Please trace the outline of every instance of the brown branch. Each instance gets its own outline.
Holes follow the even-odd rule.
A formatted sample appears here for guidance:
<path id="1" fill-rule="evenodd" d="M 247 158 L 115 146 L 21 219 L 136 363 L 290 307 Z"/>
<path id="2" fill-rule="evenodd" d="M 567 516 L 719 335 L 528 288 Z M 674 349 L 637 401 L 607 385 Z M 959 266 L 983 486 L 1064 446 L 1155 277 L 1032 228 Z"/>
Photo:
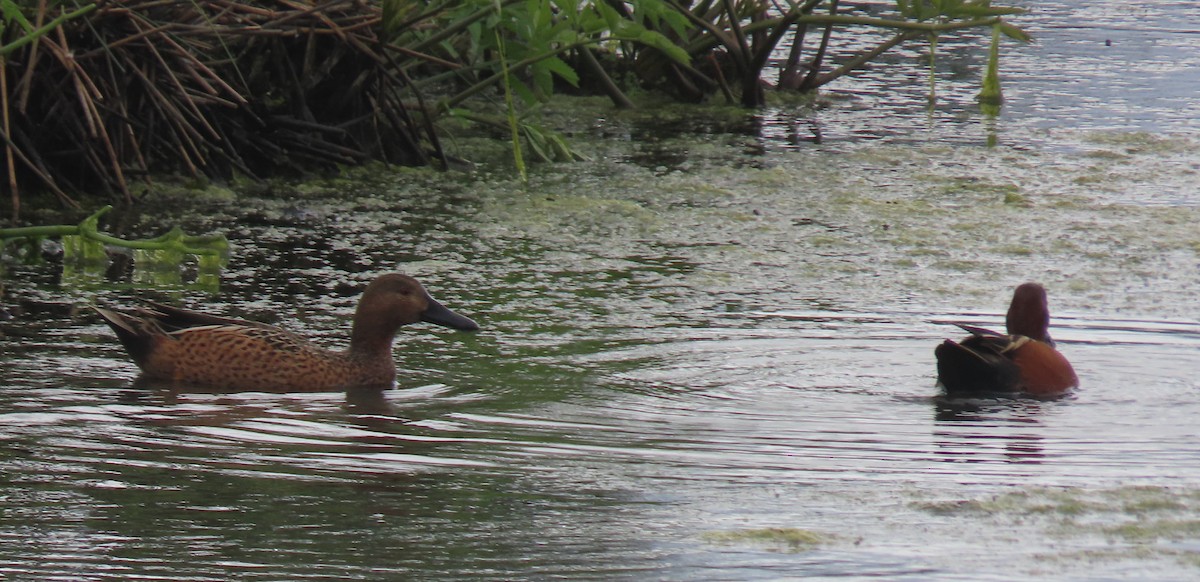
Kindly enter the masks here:
<path id="1" fill-rule="evenodd" d="M 48 172 L 44 170 L 44 164 L 27 156 L 23 149 L 14 142 L 10 135 L 6 133 L 3 137 L 7 148 L 12 151 L 17 160 L 23 164 L 41 180 L 56 196 L 63 204 L 76 208 L 81 206 L 69 196 L 58 187 L 55 180 Z M 32 152 L 36 152 L 36 148 L 27 148 Z"/>
<path id="2" fill-rule="evenodd" d="M 897 34 L 890 39 L 870 50 L 857 55 L 829 73 L 817 76 L 814 80 L 811 88 L 819 87 L 847 74 L 873 60 L 881 54 L 906 41 L 922 37 L 926 33 L 915 31 L 905 31 Z"/>
<path id="3" fill-rule="evenodd" d="M 20 86 L 20 93 L 17 99 L 17 111 L 24 114 L 26 110 L 31 88 L 33 84 L 32 79 L 38 60 L 40 54 L 39 47 L 41 43 L 41 36 L 32 42 L 25 65 L 25 71 Z M 47 9 L 46 0 L 39 0 L 39 4 L 34 26 L 36 28 L 41 28 L 43 24 L 45 15 Z"/>
<path id="4" fill-rule="evenodd" d="M 6 143 L 5 153 L 6 167 L 8 173 L 12 212 L 11 221 L 14 226 L 18 223 L 20 212 L 20 193 L 16 176 L 13 147 L 11 143 Z M 4 135 L 8 136 L 11 132 L 9 98 L 7 78 L 8 74 L 6 57 L 0 55 L 0 104 Z"/>

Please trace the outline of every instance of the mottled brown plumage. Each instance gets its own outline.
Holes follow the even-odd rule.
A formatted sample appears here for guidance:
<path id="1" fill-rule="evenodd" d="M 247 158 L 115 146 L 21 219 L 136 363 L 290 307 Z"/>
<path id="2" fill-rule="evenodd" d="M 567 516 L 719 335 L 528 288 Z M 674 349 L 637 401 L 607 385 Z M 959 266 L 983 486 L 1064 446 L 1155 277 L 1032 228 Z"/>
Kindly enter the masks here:
<path id="1" fill-rule="evenodd" d="M 1078 386 L 1078 379 L 1070 363 L 1055 347 L 1048 331 L 1049 313 L 1045 289 L 1037 283 L 1024 283 L 1016 289 L 1006 317 L 1007 336 L 982 328 L 960 325 L 971 336 L 959 342 L 946 340 L 935 349 L 939 382 L 951 396 L 1007 393 L 1046 397 L 1058 396 Z"/>
<path id="2" fill-rule="evenodd" d="M 154 303 L 148 308 L 124 312 L 95 308 L 113 330 L 142 371 L 140 381 L 219 391 L 330 391 L 364 387 L 388 387 L 395 379 L 395 365 L 392 355 L 393 338 L 402 325 L 424 321 L 466 331 L 479 329 L 476 323 L 436 302 L 414 278 L 399 274 L 385 274 L 377 278 L 364 290 L 354 316 L 349 349 L 337 352 L 324 349 L 297 335 L 269 324 L 219 317 Z"/>

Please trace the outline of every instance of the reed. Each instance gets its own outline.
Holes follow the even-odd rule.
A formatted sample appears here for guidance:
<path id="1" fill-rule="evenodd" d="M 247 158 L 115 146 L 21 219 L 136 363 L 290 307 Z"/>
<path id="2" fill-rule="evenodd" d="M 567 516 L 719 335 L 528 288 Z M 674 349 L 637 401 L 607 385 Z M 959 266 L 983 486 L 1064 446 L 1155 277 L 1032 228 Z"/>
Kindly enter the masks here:
<path id="1" fill-rule="evenodd" d="M 18 223 L 22 189 L 51 191 L 63 205 L 76 207 L 79 193 L 131 202 L 152 186 L 151 175 L 165 172 L 219 180 L 297 174 L 375 160 L 416 166 L 445 161 L 436 123 L 445 115 L 471 120 L 496 119 L 489 112 L 505 111 L 507 123 L 491 124 L 505 129 L 521 162 L 521 138 L 538 159 L 578 159 L 561 137 L 528 121 L 538 105 L 561 87 L 579 87 L 583 79 L 608 94 L 617 107 L 633 107 L 613 69 L 635 71 L 642 84 L 657 87 L 688 101 L 700 101 L 718 92 L 751 108 L 765 105 L 767 85 L 784 90 L 812 91 L 852 71 L 899 44 L 926 38 L 932 50 L 942 37 L 962 28 L 991 27 L 998 34 L 1028 41 L 1024 32 L 1002 19 L 1021 10 L 993 5 L 990 0 L 896 0 L 892 3 L 827 0 L 632 0 L 624 3 L 607 0 L 103 0 L 75 6 L 44 0 L 0 0 L 5 20 L 0 39 L 0 121 L 11 222 Z M 889 30 L 873 48 L 833 61 L 839 37 Z M 997 95 L 996 50 L 992 51 L 986 96 Z M 780 77 L 773 85 L 762 77 L 770 64 L 779 65 Z M 784 62 L 777 57 L 789 36 L 792 42 Z M 888 10 L 863 11 L 879 4 Z"/>
<path id="2" fill-rule="evenodd" d="M 357 0 L 250 2 L 227 0 L 160 1 L 156 0 L 100 0 L 84 18 L 63 18 L 78 11 L 44 1 L 21 7 L 6 0 L 5 12 L 28 13 L 29 30 L 9 23 L 4 40 L 2 101 L 8 179 L 14 223 L 19 215 L 20 189 L 24 183 L 55 193 L 64 204 L 75 205 L 73 193 L 105 194 L 129 202 L 149 186 L 152 172 L 170 172 L 209 178 L 301 172 L 376 159 L 403 164 L 427 164 L 441 153 L 430 125 L 418 122 L 410 112 L 411 87 L 378 35 L 381 7 Z M 57 24 L 35 36 L 41 22 Z"/>

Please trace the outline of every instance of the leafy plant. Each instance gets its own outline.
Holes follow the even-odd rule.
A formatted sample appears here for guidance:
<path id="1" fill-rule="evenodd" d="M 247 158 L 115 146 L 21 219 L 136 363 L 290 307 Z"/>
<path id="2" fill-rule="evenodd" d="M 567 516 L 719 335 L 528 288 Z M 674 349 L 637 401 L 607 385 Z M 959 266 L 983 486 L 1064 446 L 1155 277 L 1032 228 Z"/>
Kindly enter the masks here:
<path id="1" fill-rule="evenodd" d="M 100 217 L 112 210 L 112 206 L 105 206 L 82 220 L 78 225 L 52 225 L 10 228 L 0 229 L 0 250 L 9 243 L 21 240 L 32 240 L 37 241 L 49 237 L 79 237 L 78 241 L 72 241 L 80 251 L 80 256 L 97 256 L 93 249 L 106 245 L 145 250 L 166 250 L 203 257 L 211 257 L 222 261 L 228 257 L 228 243 L 223 235 L 203 236 L 190 236 L 185 234 L 177 227 L 160 236 L 149 239 L 129 240 L 119 238 L 100 232 L 98 226 Z M 102 245 L 89 247 L 86 245 Z"/>
<path id="2" fill-rule="evenodd" d="M 646 57 L 640 70 L 644 78 L 668 79 L 675 88 L 689 93 L 686 97 L 696 99 L 718 89 L 731 98 L 739 92 L 745 106 L 760 106 L 765 103 L 763 71 L 782 41 L 790 34 L 792 43 L 776 86 L 786 90 L 812 91 L 863 66 L 899 44 L 926 37 L 934 48 L 940 36 L 966 28 L 995 27 L 1003 34 L 1024 42 L 1031 40 L 1026 33 L 1002 18 L 1024 12 L 1021 8 L 992 5 L 991 0 L 895 0 L 895 12 L 876 16 L 842 8 L 838 0 L 787 0 L 787 5 L 768 11 L 762 2 L 754 0 L 704 0 L 685 4 L 676 0 L 667 0 L 671 7 L 687 18 L 690 26 L 677 42 L 688 51 L 692 63 L 709 63 L 705 69 L 684 67 Z M 836 42 L 835 32 L 845 35 L 872 30 L 893 30 L 894 34 L 870 48 L 845 58 L 830 68 L 826 64 Z M 821 28 L 821 37 L 814 48 L 805 48 L 810 29 Z"/>
<path id="3" fill-rule="evenodd" d="M 421 0 L 380 0 L 376 3 L 296 1 L 265 5 L 249 0 L 112 0 L 75 7 L 61 3 L 0 0 L 5 25 L 0 32 L 0 110 L 13 223 L 20 214 L 20 186 L 31 182 L 72 206 L 74 192 L 101 192 L 130 203 L 151 184 L 151 176 L 160 171 L 223 179 L 330 168 L 376 159 L 405 164 L 444 162 L 437 123 L 442 116 L 455 115 L 490 124 L 501 110 L 519 167 L 527 150 L 539 159 L 577 159 L 562 137 L 530 121 L 539 104 L 559 90 L 577 90 L 584 82 L 605 92 L 618 107 L 633 107 L 621 82 L 630 77 L 693 102 L 719 93 L 753 108 L 766 103 L 765 69 L 790 36 L 787 57 L 774 88 L 810 92 L 865 65 L 899 44 L 927 39 L 931 58 L 954 30 L 990 27 L 994 32 L 982 102 L 998 98 L 999 37 L 1030 41 L 1026 33 L 1005 19 L 1022 11 L 987 0 L 900 0 L 865 5 L 886 10 L 870 12 L 832 0 Z M 840 39 L 881 30 L 892 32 L 872 47 L 849 56 L 838 51 Z"/>
<path id="4" fill-rule="evenodd" d="M 82 220 L 76 225 L 53 225 L 0 229 L 0 252 L 12 245 L 17 256 L 29 261 L 39 260 L 42 240 L 56 236 L 62 239 L 64 277 L 74 277 L 80 273 L 78 269 L 105 268 L 110 260 L 107 247 L 131 248 L 140 278 L 150 276 L 154 282 L 171 282 L 179 279 L 180 266 L 188 256 L 195 257 L 198 264 L 199 282 L 214 283 L 229 259 L 229 245 L 224 235 L 190 236 L 177 227 L 157 237 L 146 239 L 131 240 L 115 237 L 99 231 L 99 219 L 113 208 L 107 205 Z"/>

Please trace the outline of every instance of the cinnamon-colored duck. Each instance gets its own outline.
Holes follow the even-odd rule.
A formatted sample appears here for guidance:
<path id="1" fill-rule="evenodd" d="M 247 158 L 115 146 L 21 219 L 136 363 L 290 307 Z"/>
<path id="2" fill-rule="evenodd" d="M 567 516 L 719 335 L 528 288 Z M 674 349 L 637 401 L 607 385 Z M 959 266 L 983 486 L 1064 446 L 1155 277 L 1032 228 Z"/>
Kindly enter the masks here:
<path id="1" fill-rule="evenodd" d="M 958 343 L 947 339 L 935 349 L 939 382 L 950 396 L 963 396 L 997 394 L 1024 394 L 1043 398 L 1059 396 L 1078 385 L 1078 379 L 1070 363 L 1056 348 L 1048 332 L 1049 316 L 1046 291 L 1039 283 L 1025 283 L 1016 288 L 1006 318 L 1007 335 L 976 327 L 960 325 L 971 336 Z"/>
<path id="2" fill-rule="evenodd" d="M 124 312 L 96 308 L 142 371 L 139 383 L 160 383 L 216 391 L 337 391 L 360 387 L 391 387 L 397 373 L 392 353 L 393 339 L 401 326 L 422 321 L 466 331 L 478 330 L 478 324 L 436 302 L 416 279 L 402 274 L 384 274 L 370 283 L 362 294 L 354 316 L 349 349 L 340 352 L 323 349 L 300 336 L 268 324 L 214 316 L 154 303 L 148 308 Z"/>

